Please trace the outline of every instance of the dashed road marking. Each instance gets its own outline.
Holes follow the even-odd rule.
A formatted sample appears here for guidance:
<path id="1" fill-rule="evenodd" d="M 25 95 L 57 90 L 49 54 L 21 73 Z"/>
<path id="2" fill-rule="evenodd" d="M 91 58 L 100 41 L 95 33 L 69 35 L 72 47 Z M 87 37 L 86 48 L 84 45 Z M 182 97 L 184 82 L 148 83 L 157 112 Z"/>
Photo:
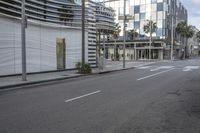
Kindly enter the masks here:
<path id="1" fill-rule="evenodd" d="M 200 66 L 188 66 L 182 67 L 178 66 L 180 67 L 176 66 L 177 67 L 173 66 L 144 66 L 136 68 L 139 69 L 149 69 L 151 71 L 158 71 L 164 69 L 169 69 L 173 68 L 178 69 L 182 69 L 183 72 L 184 70 L 184 72 L 196 70 L 200 68 Z"/>
<path id="2" fill-rule="evenodd" d="M 197 69 L 199 69 L 199 66 L 187 66 L 183 68 L 183 71 L 191 71 Z"/>
<path id="3" fill-rule="evenodd" d="M 168 72 L 174 70 L 174 68 L 160 72 L 147 76 L 137 79 L 138 81 L 149 78 L 156 76 L 160 74 Z"/>
<path id="4" fill-rule="evenodd" d="M 97 91 L 83 95 L 73 98 L 66 100 L 65 101 L 65 102 L 69 102 L 82 98 L 92 95 L 97 94 L 95 93 L 100 93 L 102 91 L 100 90 Z"/>
<path id="5" fill-rule="evenodd" d="M 149 71 L 156 71 L 162 69 L 170 69 L 174 67 L 175 66 L 159 66 L 161 67 L 154 68 Z"/>

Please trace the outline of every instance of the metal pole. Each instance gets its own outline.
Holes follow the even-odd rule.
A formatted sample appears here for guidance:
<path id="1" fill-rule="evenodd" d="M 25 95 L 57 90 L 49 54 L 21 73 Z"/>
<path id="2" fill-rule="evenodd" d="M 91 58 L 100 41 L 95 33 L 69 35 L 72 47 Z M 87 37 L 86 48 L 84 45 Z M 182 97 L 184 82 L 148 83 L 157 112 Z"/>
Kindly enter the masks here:
<path id="1" fill-rule="evenodd" d="M 116 49 L 117 51 L 116 46 L 116 40 L 115 38 L 114 50 L 114 61 L 116 61 L 116 54 L 117 52 Z"/>
<path id="2" fill-rule="evenodd" d="M 105 46 L 105 33 L 103 33 L 103 50 L 104 48 L 103 55 L 103 68 L 105 68 L 105 54 L 106 56 L 105 51 L 106 51 Z"/>
<path id="3" fill-rule="evenodd" d="M 82 0 L 82 64 L 85 64 L 85 0 Z"/>
<path id="4" fill-rule="evenodd" d="M 124 31 L 123 36 L 124 34 L 123 39 L 123 68 L 125 68 L 125 49 L 126 35 L 126 30 L 125 32 L 126 26 L 126 0 L 124 0 L 124 20 L 123 33 Z"/>
<path id="5" fill-rule="evenodd" d="M 21 48 L 22 62 L 22 81 L 26 81 L 27 80 L 26 73 L 26 46 L 25 33 L 25 29 L 26 25 L 25 27 L 26 22 L 25 11 L 25 0 L 22 0 L 22 13 L 21 28 L 21 38 L 22 44 Z"/>
<path id="6" fill-rule="evenodd" d="M 174 40 L 173 42 L 174 38 L 174 21 L 173 14 L 171 14 L 172 19 L 172 23 L 171 36 L 171 60 L 173 60 L 173 46 Z"/>
<path id="7" fill-rule="evenodd" d="M 150 37 L 149 50 L 149 61 L 151 58 L 151 50 L 152 36 L 152 17 L 150 15 Z"/>
<path id="8" fill-rule="evenodd" d="M 137 53 L 136 46 L 136 42 L 134 45 L 134 59 L 137 60 L 137 56 L 136 58 Z"/>

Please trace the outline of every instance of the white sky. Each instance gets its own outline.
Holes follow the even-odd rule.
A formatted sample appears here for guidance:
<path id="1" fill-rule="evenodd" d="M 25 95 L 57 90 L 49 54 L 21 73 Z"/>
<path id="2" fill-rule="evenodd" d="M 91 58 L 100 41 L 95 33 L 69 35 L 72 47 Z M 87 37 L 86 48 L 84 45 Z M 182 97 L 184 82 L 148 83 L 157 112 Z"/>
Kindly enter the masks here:
<path id="1" fill-rule="evenodd" d="M 200 0 L 181 0 L 181 1 L 188 11 L 188 18 L 189 24 L 196 26 L 200 31 Z"/>

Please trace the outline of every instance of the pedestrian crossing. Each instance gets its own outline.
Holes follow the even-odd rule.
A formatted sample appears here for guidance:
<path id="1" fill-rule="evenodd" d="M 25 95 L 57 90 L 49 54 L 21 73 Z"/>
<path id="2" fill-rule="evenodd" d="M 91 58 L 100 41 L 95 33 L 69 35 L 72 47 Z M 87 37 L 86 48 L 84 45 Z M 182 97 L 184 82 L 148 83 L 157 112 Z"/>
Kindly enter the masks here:
<path id="1" fill-rule="evenodd" d="M 187 72 L 196 70 L 200 70 L 200 66 L 184 66 L 182 67 L 178 66 L 180 67 L 174 66 L 140 66 L 142 67 L 138 67 L 136 68 L 140 70 L 144 70 L 147 69 L 145 70 L 155 71 L 159 71 L 169 69 L 175 68 L 173 69 L 179 69 L 183 71 L 183 72 Z"/>

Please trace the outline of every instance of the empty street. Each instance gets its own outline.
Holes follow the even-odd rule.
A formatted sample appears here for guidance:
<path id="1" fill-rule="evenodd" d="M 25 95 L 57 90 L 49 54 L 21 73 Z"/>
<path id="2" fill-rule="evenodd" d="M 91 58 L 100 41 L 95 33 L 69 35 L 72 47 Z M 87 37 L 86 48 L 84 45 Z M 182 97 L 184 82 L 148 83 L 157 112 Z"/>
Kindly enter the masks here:
<path id="1" fill-rule="evenodd" d="M 2 91 L 0 97 L 0 132 L 3 133 L 84 133 L 171 133 L 175 132 L 182 133 L 200 133 L 200 62 L 199 58 L 189 60 L 161 62 L 122 71 L 98 75 L 93 75 L 75 79 L 54 82 L 44 85 L 30 86 L 10 91 Z"/>

